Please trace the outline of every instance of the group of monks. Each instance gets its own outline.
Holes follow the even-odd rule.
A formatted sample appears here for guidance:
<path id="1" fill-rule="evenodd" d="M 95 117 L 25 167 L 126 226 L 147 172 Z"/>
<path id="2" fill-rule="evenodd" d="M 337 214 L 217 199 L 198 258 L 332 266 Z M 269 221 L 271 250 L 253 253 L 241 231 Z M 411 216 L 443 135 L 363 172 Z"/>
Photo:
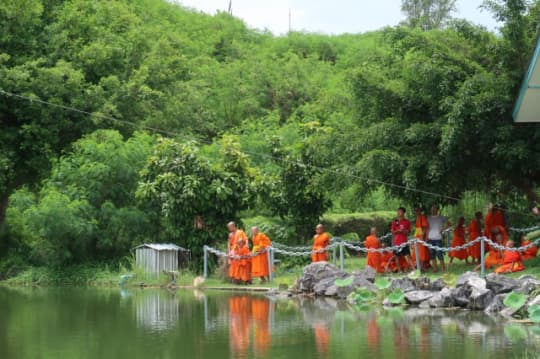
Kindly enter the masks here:
<path id="1" fill-rule="evenodd" d="M 459 217 L 453 231 L 451 247 L 457 249 L 449 251 L 450 264 L 456 259 L 469 263 L 469 257 L 473 264 L 478 264 L 475 270 L 481 269 L 481 242 L 476 242 L 468 248 L 459 248 L 468 242 L 484 236 L 496 243 L 512 249 L 516 243 L 508 239 L 508 231 L 503 209 L 497 206 L 489 206 L 484 219 L 481 212 L 477 212 L 466 229 L 464 217 Z M 423 271 L 432 268 L 437 272 L 437 258 L 439 259 L 442 269 L 445 269 L 443 252 L 428 249 L 423 243 L 430 243 L 441 247 L 442 239 L 442 232 L 450 227 L 450 223 L 438 214 L 438 207 L 434 205 L 430 218 L 423 214 L 420 208 L 415 209 L 416 218 L 414 236 L 419 240 L 418 249 L 418 258 Z M 504 273 L 520 271 L 524 269 L 523 261 L 536 257 L 538 249 L 535 245 L 521 252 L 509 250 L 502 251 L 485 244 L 485 255 L 484 265 L 486 269 L 495 268 L 495 273 Z M 381 253 L 369 252 L 367 258 L 367 265 L 379 272 L 391 272 L 415 269 L 416 251 L 412 248 L 405 247 L 398 251 Z M 401 207 L 398 211 L 398 217 L 392 224 L 392 232 L 394 237 L 393 246 L 403 244 L 411 230 L 409 221 L 404 218 L 405 209 Z M 364 242 L 365 247 L 376 249 L 382 246 L 377 234 L 377 228 L 372 228 L 370 234 Z M 521 246 L 529 246 L 531 242 L 522 236 Z M 436 230 L 430 227 L 430 223 L 435 223 Z"/>
<path id="2" fill-rule="evenodd" d="M 271 246 L 271 241 L 267 235 L 259 231 L 258 227 L 251 227 L 251 236 L 252 248 L 250 251 L 248 237 L 244 231 L 238 228 L 234 222 L 230 222 L 227 226 L 229 233 L 228 243 L 229 261 L 228 276 L 233 283 L 240 284 L 252 284 L 252 278 L 260 278 L 261 283 L 267 282 L 270 270 L 266 248 Z"/>

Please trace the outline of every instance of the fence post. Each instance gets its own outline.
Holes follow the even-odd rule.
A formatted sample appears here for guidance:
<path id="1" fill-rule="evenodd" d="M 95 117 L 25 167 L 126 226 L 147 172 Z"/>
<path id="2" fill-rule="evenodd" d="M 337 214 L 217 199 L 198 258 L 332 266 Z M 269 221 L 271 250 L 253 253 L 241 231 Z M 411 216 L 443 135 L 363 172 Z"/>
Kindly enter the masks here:
<path id="1" fill-rule="evenodd" d="M 341 241 L 340 243 L 339 241 L 340 253 L 340 269 L 343 270 L 344 270 L 344 248 L 343 241 Z"/>
<path id="2" fill-rule="evenodd" d="M 336 265 L 337 263 L 336 251 L 336 247 L 334 246 L 332 250 L 333 260 L 333 264 Z"/>
<path id="3" fill-rule="evenodd" d="M 208 254 L 207 247 L 208 246 L 204 245 L 203 250 L 204 255 L 203 256 L 203 268 L 204 278 L 206 279 L 208 276 Z"/>
<path id="4" fill-rule="evenodd" d="M 267 254 L 269 270 L 269 279 L 268 277 L 269 282 L 271 282 L 273 278 L 273 272 L 274 264 L 273 251 L 272 253 L 273 247 L 267 247 Z"/>
<path id="5" fill-rule="evenodd" d="M 484 236 L 481 236 L 480 241 L 481 239 L 481 277 L 484 278 L 485 274 L 485 262 L 484 258 L 485 254 L 485 247 Z"/>
<path id="6" fill-rule="evenodd" d="M 419 254 L 418 241 L 419 240 L 415 239 L 414 246 L 414 247 L 416 262 L 417 269 L 420 273 L 421 271 L 421 266 Z"/>

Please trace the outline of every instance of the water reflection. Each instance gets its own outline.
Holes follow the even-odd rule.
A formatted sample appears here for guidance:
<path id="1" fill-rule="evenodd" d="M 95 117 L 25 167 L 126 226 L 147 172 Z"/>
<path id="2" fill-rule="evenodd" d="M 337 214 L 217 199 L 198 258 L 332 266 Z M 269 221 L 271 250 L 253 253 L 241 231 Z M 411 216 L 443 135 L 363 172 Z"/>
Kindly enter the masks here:
<path id="1" fill-rule="evenodd" d="M 148 329 L 154 331 L 164 331 L 172 329 L 178 323 L 179 317 L 179 301 L 174 294 L 167 291 L 153 291 L 149 292 L 139 292 L 136 298 L 136 322 L 138 327 Z"/>

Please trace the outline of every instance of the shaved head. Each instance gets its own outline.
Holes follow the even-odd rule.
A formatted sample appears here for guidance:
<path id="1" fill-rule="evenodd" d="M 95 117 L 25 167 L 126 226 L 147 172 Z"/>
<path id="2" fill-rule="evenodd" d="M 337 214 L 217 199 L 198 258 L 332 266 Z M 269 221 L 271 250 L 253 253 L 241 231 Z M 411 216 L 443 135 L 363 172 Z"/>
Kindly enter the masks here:
<path id="1" fill-rule="evenodd" d="M 324 226 L 321 224 L 319 224 L 317 225 L 315 230 L 317 234 L 322 234 L 324 231 Z"/>
<path id="2" fill-rule="evenodd" d="M 227 224 L 227 227 L 230 232 L 232 232 L 236 231 L 237 227 L 235 222 L 232 221 Z"/>
<path id="3" fill-rule="evenodd" d="M 252 228 L 251 226 L 251 230 L 250 228 L 252 234 L 255 235 L 259 233 L 259 227 L 257 226 L 253 226 Z"/>

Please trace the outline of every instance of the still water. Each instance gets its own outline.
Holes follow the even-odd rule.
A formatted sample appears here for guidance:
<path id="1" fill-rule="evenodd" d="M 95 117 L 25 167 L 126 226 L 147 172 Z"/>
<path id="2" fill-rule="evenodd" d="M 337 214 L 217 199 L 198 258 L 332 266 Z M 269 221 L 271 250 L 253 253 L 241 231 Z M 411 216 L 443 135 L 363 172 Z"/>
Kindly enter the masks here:
<path id="1" fill-rule="evenodd" d="M 344 304 L 331 300 L 271 300 L 263 296 L 214 292 L 151 290 L 146 289 L 112 290 L 72 288 L 16 289 L 0 288 L 0 358 L 273 358 L 470 358 L 514 358 L 535 357 L 539 343 L 535 328 L 507 323 L 480 313 L 414 310 L 377 311 L 362 313 L 348 310 Z"/>

